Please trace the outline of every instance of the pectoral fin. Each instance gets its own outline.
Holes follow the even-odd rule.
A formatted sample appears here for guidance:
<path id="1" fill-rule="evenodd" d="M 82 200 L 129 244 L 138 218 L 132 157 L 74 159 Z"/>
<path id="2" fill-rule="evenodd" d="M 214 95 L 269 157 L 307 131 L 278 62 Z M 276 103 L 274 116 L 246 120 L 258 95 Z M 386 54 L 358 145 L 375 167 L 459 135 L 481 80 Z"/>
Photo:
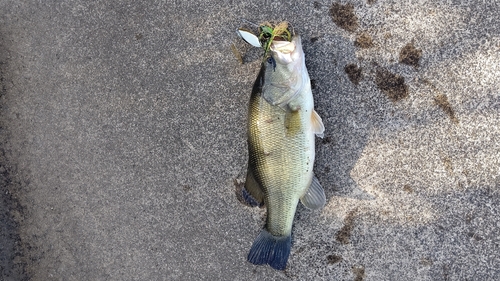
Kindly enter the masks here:
<path id="1" fill-rule="evenodd" d="M 321 208 L 325 205 L 326 201 L 326 197 L 323 189 L 317 178 L 314 176 L 312 180 L 311 185 L 307 191 L 300 199 L 301 203 L 305 206 L 310 209 L 316 210 Z"/>
<path id="2" fill-rule="evenodd" d="M 242 191 L 242 196 L 246 203 L 253 207 L 258 206 L 260 207 L 264 205 L 264 194 L 260 186 L 256 180 L 255 179 L 253 173 L 250 168 L 249 168 L 247 172 L 247 175 L 244 188 Z"/>
<path id="3" fill-rule="evenodd" d="M 324 126 L 321 118 L 315 110 L 313 110 L 311 116 L 311 123 L 313 132 L 319 137 L 323 139 L 325 127 Z"/>

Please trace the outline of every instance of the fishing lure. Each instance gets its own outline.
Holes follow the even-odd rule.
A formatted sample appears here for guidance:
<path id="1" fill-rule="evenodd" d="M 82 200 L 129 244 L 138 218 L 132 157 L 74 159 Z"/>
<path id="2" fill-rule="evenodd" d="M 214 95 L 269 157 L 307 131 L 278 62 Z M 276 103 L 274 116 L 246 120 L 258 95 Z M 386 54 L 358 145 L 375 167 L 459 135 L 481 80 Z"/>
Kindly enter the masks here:
<path id="1" fill-rule="evenodd" d="M 273 41 L 286 41 L 290 42 L 292 39 L 292 34 L 289 29 L 287 22 L 282 22 L 276 25 L 274 25 L 268 22 L 265 22 L 259 26 L 259 31 L 258 36 L 254 34 L 250 31 L 242 28 L 237 29 L 237 34 L 245 41 L 251 45 L 255 47 L 260 47 L 264 48 L 264 59 L 267 59 L 270 48 Z"/>

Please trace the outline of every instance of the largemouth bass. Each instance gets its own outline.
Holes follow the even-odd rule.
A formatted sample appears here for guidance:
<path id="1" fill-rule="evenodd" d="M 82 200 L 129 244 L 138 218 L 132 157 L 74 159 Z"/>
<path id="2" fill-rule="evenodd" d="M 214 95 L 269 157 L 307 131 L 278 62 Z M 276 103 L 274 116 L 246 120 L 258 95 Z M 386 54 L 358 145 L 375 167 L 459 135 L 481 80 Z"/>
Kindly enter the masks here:
<path id="1" fill-rule="evenodd" d="M 318 209 L 324 206 L 326 200 L 323 189 L 313 173 L 313 167 L 315 156 L 315 135 L 323 137 L 324 127 L 321 119 L 315 111 L 309 76 L 305 64 L 305 60 L 300 37 L 296 36 L 290 41 L 273 41 L 270 48 L 271 55 L 262 65 L 251 94 L 248 116 L 248 142 L 249 158 L 247 175 L 243 197 L 252 205 L 265 205 L 267 209 L 266 225 L 254 242 L 248 255 L 248 261 L 254 264 L 268 264 L 275 269 L 284 270 L 290 255 L 292 223 L 299 200 L 309 209 Z"/>

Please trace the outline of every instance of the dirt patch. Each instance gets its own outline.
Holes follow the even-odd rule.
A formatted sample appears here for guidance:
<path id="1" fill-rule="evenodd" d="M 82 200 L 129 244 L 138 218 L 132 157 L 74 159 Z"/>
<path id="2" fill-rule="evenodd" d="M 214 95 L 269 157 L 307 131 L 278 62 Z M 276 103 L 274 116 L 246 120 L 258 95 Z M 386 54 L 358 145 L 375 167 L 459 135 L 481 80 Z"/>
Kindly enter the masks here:
<path id="1" fill-rule="evenodd" d="M 472 238 L 477 241 L 481 241 L 485 239 L 479 235 L 476 231 L 472 231 L 468 233 L 467 232 L 467 236 L 471 238 Z"/>
<path id="2" fill-rule="evenodd" d="M 355 276 L 355 281 L 360 281 L 364 280 L 365 274 L 365 270 L 364 266 L 358 265 L 352 267 L 352 271 Z"/>
<path id="3" fill-rule="evenodd" d="M 339 3 L 334 3 L 330 9 L 330 14 L 334 23 L 340 27 L 346 30 L 346 31 L 353 32 L 357 29 L 358 25 L 358 21 L 357 17 L 354 12 L 354 5 L 350 4 L 343 5 Z"/>
<path id="4" fill-rule="evenodd" d="M 442 161 L 444 165 L 444 166 L 448 173 L 453 174 L 453 166 L 452 162 L 450 158 L 446 156 L 444 156 L 442 157 Z"/>
<path id="5" fill-rule="evenodd" d="M 344 220 L 344 226 L 340 229 L 336 235 L 336 239 L 343 244 L 348 244 L 350 241 L 351 234 L 354 227 L 354 219 L 356 214 L 358 210 L 357 211 L 357 208 L 347 214 L 346 218 Z"/>
<path id="6" fill-rule="evenodd" d="M 355 42 L 354 41 L 355 46 L 362 48 L 370 48 L 374 46 L 372 38 L 368 33 L 364 32 L 363 32 L 356 37 Z"/>
<path id="7" fill-rule="evenodd" d="M 406 184 L 405 186 L 404 184 L 403 190 L 408 193 L 413 193 L 414 191 L 411 187 L 410 185 Z"/>
<path id="8" fill-rule="evenodd" d="M 334 264 L 339 262 L 342 261 L 343 258 L 341 256 L 333 255 L 329 255 L 326 257 L 327 259 L 328 264 Z"/>
<path id="9" fill-rule="evenodd" d="M 421 258 L 420 263 L 421 265 L 426 266 L 432 266 L 433 264 L 432 260 L 429 258 Z"/>
<path id="10" fill-rule="evenodd" d="M 236 58 L 239 62 L 241 64 L 245 63 L 244 62 L 241 54 L 238 50 L 234 44 L 231 44 L 231 50 Z"/>
<path id="11" fill-rule="evenodd" d="M 414 44 L 413 43 L 409 43 L 401 49 L 399 58 L 399 62 L 405 64 L 417 67 L 419 66 L 419 61 L 422 55 L 422 50 L 420 49 L 415 48 Z"/>
<path id="12" fill-rule="evenodd" d="M 353 84 L 358 85 L 360 81 L 362 78 L 362 68 L 357 66 L 356 64 L 349 64 L 345 66 L 344 70 L 347 74 L 349 78 L 349 79 Z"/>
<path id="13" fill-rule="evenodd" d="M 455 115 L 455 113 L 448 100 L 447 96 L 444 94 L 440 94 L 434 98 L 435 103 L 444 111 L 455 124 L 459 124 L 457 123 L 459 122 Z"/>
<path id="14" fill-rule="evenodd" d="M 387 95 L 387 96 L 391 101 L 396 102 L 404 98 L 408 97 L 409 93 L 408 92 L 408 87 L 405 83 L 405 78 L 399 75 L 394 74 L 385 69 L 378 69 L 376 73 L 376 77 L 375 82 L 378 88 Z"/>
<path id="15" fill-rule="evenodd" d="M 329 144 L 333 142 L 333 138 L 331 136 L 327 136 L 323 138 L 322 141 L 323 144 Z"/>

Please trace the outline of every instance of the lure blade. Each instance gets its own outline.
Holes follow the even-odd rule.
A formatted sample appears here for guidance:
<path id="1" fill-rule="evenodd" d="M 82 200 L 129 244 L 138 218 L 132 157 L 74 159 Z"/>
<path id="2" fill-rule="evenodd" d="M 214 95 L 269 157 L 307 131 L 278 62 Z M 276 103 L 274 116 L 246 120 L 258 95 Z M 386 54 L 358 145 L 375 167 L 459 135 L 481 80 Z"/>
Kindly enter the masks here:
<path id="1" fill-rule="evenodd" d="M 260 41 L 259 40 L 257 36 L 250 32 L 245 30 L 239 29 L 238 28 L 237 33 L 243 40 L 244 40 L 251 45 L 255 47 L 261 47 Z"/>

